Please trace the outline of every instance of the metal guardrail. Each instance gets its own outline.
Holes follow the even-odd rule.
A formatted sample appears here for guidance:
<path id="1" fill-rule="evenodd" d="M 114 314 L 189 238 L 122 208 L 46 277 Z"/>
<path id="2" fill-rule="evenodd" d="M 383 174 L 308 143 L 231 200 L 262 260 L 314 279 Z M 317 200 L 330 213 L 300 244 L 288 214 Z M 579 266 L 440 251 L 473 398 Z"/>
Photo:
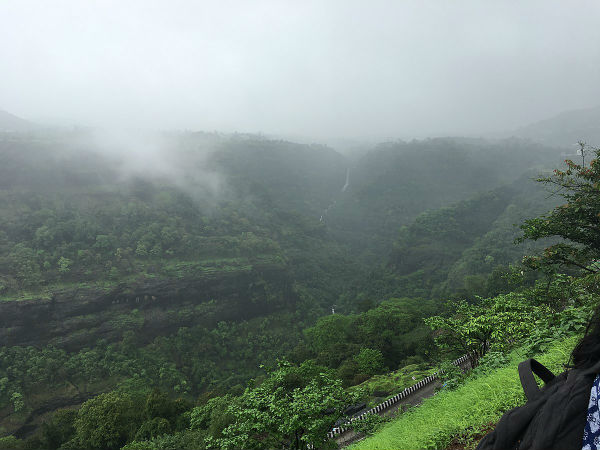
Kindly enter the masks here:
<path id="1" fill-rule="evenodd" d="M 352 422 L 365 419 L 369 414 L 376 414 L 386 409 L 399 402 L 410 395 L 426 386 L 438 378 L 439 371 L 425 378 L 412 386 L 406 388 L 401 392 L 372 408 L 357 416 L 352 418 L 341 426 L 333 428 L 328 434 L 327 436 L 332 439 L 336 436 L 349 430 L 349 426 Z M 469 355 L 463 355 L 451 364 L 459 365 L 468 360 Z"/>

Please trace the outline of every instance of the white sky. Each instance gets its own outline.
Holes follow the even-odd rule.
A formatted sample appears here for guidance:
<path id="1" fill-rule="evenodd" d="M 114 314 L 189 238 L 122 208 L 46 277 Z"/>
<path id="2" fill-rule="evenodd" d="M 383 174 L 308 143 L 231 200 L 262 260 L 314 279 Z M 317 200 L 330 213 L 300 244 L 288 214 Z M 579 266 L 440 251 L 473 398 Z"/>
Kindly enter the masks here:
<path id="1" fill-rule="evenodd" d="M 600 2 L 596 0 L 469 0 L 363 0 L 192 1 L 112 0 L 0 0 L 0 108 L 29 119 L 63 125 L 128 126 L 144 128 L 237 131 L 312 137 L 382 138 L 483 132 L 511 128 L 544 118 L 564 110 L 600 105 Z"/>

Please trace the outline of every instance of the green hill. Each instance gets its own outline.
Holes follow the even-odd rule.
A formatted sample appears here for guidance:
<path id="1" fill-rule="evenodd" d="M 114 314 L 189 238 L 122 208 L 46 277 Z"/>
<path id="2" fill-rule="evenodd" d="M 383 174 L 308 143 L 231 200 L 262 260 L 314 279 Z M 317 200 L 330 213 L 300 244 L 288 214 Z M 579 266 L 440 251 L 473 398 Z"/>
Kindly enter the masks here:
<path id="1" fill-rule="evenodd" d="M 347 387 L 411 364 L 422 369 L 438 357 L 425 317 L 445 311 L 445 296 L 494 295 L 509 289 L 500 275 L 531 248 L 513 246 L 516 223 L 554 205 L 530 180 L 533 173 L 555 160 L 557 151 L 519 140 L 490 142 L 466 139 L 443 139 L 386 144 L 374 148 L 355 164 L 328 147 L 269 140 L 259 136 L 209 133 L 172 133 L 134 144 L 119 140 L 111 151 L 85 129 L 69 133 L 0 134 L 0 284 L 0 424 L 3 433 L 39 437 L 42 423 L 58 409 L 76 407 L 114 389 L 144 403 L 154 389 L 185 406 L 168 429 L 184 432 L 190 419 L 190 401 L 207 406 L 229 395 L 240 398 L 250 380 L 264 381 L 278 358 L 285 357 L 296 365 L 313 364 Z M 216 434 L 221 433 L 228 419 L 214 416 Z"/>

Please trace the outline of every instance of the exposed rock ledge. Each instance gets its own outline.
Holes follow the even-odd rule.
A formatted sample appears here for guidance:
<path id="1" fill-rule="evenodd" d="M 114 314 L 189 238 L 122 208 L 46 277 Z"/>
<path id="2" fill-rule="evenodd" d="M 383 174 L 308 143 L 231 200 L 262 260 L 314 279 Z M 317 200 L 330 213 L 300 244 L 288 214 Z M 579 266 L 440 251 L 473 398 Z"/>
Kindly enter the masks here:
<path id="1" fill-rule="evenodd" d="M 146 279 L 128 284 L 123 284 L 109 290 L 94 287 L 58 291 L 54 292 L 51 299 L 42 299 L 6 301 L 0 303 L 0 345 L 28 345 L 41 346 L 50 344 L 73 351 L 95 343 L 100 338 L 112 341 L 120 339 L 125 331 L 134 330 L 141 339 L 149 341 L 155 336 L 176 331 L 181 326 L 200 325 L 213 326 L 217 321 L 246 319 L 267 313 L 285 306 L 282 302 L 270 303 L 262 280 L 268 281 L 271 291 L 275 288 L 284 300 L 294 299 L 285 267 L 272 265 L 263 265 L 237 270 L 224 271 L 184 278 L 158 279 Z"/>

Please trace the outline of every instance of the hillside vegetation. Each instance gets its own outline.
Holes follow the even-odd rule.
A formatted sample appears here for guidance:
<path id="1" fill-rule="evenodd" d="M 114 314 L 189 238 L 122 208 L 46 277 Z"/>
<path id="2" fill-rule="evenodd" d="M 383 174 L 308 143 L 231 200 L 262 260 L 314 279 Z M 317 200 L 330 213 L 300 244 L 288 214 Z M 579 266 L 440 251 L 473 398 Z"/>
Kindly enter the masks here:
<path id="1" fill-rule="evenodd" d="M 583 319 L 562 316 L 564 308 L 591 308 L 591 282 L 581 288 L 576 273 L 557 260 L 529 262 L 530 272 L 516 264 L 546 245 L 562 245 L 556 229 L 525 228 L 526 242 L 513 243 L 523 233 L 516 225 L 557 205 L 531 178 L 556 163 L 557 151 L 517 139 L 491 142 L 465 139 L 442 139 L 378 145 L 355 164 L 328 147 L 269 140 L 259 136 L 182 133 L 161 136 L 148 153 L 108 152 L 83 130 L 68 134 L 2 135 L 0 147 L 0 263 L 0 430 L 7 448 L 268 448 L 321 447 L 327 431 L 354 408 L 402 389 L 446 360 L 468 351 L 483 357 L 488 351 L 509 352 L 522 343 L 534 323 L 566 326 L 565 334 L 543 336 L 550 341 L 579 332 Z M 513 326 L 519 313 L 532 319 L 528 326 Z"/>
<path id="2" fill-rule="evenodd" d="M 386 425 L 374 435 L 351 447 L 353 449 L 441 449 L 448 447 L 453 442 L 473 445 L 478 437 L 496 423 L 504 412 L 525 403 L 525 397 L 516 369 L 518 363 L 531 356 L 531 351 L 526 348 L 514 350 L 498 364 L 503 367 L 494 367 L 498 362 L 488 358 L 467 381 L 454 390 L 442 390 L 418 407 L 403 413 L 400 418 Z M 551 346 L 550 350 L 535 356 L 539 361 L 555 373 L 561 373 L 579 336 L 575 336 Z"/>

